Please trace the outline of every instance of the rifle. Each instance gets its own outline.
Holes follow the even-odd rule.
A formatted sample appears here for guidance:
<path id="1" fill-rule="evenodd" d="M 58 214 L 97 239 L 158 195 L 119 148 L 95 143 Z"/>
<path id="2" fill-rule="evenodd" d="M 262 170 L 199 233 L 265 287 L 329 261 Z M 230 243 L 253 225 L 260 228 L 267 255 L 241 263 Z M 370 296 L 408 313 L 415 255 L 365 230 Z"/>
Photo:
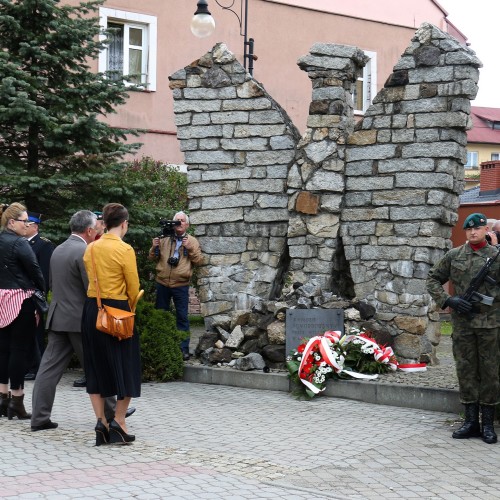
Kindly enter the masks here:
<path id="1" fill-rule="evenodd" d="M 497 248 L 497 254 L 492 258 L 488 257 L 485 263 L 472 279 L 467 289 L 461 297 L 463 299 L 471 303 L 481 303 L 490 306 L 492 305 L 494 298 L 480 293 L 477 291 L 481 285 L 485 282 L 492 285 L 496 285 L 497 281 L 487 274 L 500 253 L 500 249 Z"/>

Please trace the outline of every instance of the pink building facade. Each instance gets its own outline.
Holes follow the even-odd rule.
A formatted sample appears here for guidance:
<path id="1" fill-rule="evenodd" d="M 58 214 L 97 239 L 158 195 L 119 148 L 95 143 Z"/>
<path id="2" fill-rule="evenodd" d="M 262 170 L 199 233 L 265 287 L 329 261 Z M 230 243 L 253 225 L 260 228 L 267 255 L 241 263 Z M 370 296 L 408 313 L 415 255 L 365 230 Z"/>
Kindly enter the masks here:
<path id="1" fill-rule="evenodd" d="M 447 20 L 447 13 L 435 0 L 405 0 L 404 5 L 398 0 L 350 0 L 248 0 L 248 36 L 254 38 L 256 59 L 253 75 L 285 109 L 300 132 L 305 131 L 311 92 L 309 79 L 297 66 L 297 59 L 307 53 L 315 42 L 344 44 L 356 46 L 363 50 L 370 59 L 359 82 L 355 108 L 360 116 L 380 89 L 421 22 L 428 22 L 464 41 L 465 37 Z M 183 156 L 177 140 L 172 97 L 168 84 L 168 76 L 201 57 L 218 42 L 224 42 L 239 60 L 243 62 L 243 41 L 238 20 L 233 13 L 223 9 L 213 0 L 208 0 L 210 10 L 216 22 L 215 32 L 211 36 L 201 39 L 194 37 L 190 30 L 190 23 L 196 8 L 196 0 L 108 0 L 99 10 L 101 25 L 116 27 L 120 32 L 117 42 L 100 56 L 99 60 L 94 64 L 95 70 L 115 69 L 122 70 L 124 74 L 139 73 L 144 90 L 131 92 L 129 101 L 106 119 L 113 126 L 141 128 L 147 132 L 138 138 L 143 144 L 139 154 L 170 163 L 183 164 Z M 236 0 L 233 7 L 239 14 L 240 2 Z M 219 0 L 220 4 L 229 5 L 232 0 Z M 76 4 L 76 0 L 65 0 L 65 3 Z"/>

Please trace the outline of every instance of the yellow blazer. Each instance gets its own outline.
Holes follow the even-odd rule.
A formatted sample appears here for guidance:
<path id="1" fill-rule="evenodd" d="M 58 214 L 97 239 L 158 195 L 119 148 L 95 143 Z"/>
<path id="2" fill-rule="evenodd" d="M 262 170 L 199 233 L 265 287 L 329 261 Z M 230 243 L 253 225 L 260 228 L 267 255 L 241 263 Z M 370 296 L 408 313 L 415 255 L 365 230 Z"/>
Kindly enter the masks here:
<path id="1" fill-rule="evenodd" d="M 88 245 L 83 258 L 89 281 L 87 297 L 97 297 L 95 282 L 95 275 L 91 257 L 91 249 L 92 249 L 101 297 L 103 299 L 129 300 L 129 304 L 133 304 L 139 292 L 139 280 L 135 253 L 133 248 L 114 234 L 106 233 L 98 240 Z"/>

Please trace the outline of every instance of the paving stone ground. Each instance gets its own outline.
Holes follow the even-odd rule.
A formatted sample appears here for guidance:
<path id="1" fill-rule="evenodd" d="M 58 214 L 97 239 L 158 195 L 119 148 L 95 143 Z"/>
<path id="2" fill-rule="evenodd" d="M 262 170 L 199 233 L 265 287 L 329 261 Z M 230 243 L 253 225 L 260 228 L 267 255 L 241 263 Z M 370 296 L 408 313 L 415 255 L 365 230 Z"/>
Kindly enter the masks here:
<path id="1" fill-rule="evenodd" d="M 94 446 L 94 416 L 85 389 L 72 388 L 72 381 L 81 374 L 74 371 L 65 374 L 58 389 L 52 419 L 60 424 L 58 429 L 31 433 L 29 421 L 0 419 L 0 498 L 15 499 L 193 499 L 437 499 L 458 500 L 479 499 L 498 500 L 500 488 L 500 445 L 487 445 L 479 439 L 453 440 L 451 434 L 457 415 L 369 404 L 321 396 L 313 401 L 297 401 L 289 393 L 179 382 L 143 384 L 142 397 L 132 401 L 138 411 L 128 420 L 129 431 L 136 434 L 137 442 L 128 446 Z M 30 407 L 33 382 L 26 382 L 26 404 Z"/>

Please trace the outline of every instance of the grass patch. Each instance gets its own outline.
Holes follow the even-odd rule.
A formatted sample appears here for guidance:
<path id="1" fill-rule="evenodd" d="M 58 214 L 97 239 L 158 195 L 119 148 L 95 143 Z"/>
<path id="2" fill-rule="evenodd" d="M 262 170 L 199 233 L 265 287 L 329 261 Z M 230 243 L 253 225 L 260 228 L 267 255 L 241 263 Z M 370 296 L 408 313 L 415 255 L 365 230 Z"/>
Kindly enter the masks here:
<path id="1" fill-rule="evenodd" d="M 204 326 L 204 320 L 203 316 L 199 315 L 189 315 L 189 318 L 188 316 L 190 326 Z"/>
<path id="2" fill-rule="evenodd" d="M 450 322 L 446 321 L 442 321 L 441 324 L 441 335 L 443 335 L 450 336 L 452 332 L 452 326 Z"/>

